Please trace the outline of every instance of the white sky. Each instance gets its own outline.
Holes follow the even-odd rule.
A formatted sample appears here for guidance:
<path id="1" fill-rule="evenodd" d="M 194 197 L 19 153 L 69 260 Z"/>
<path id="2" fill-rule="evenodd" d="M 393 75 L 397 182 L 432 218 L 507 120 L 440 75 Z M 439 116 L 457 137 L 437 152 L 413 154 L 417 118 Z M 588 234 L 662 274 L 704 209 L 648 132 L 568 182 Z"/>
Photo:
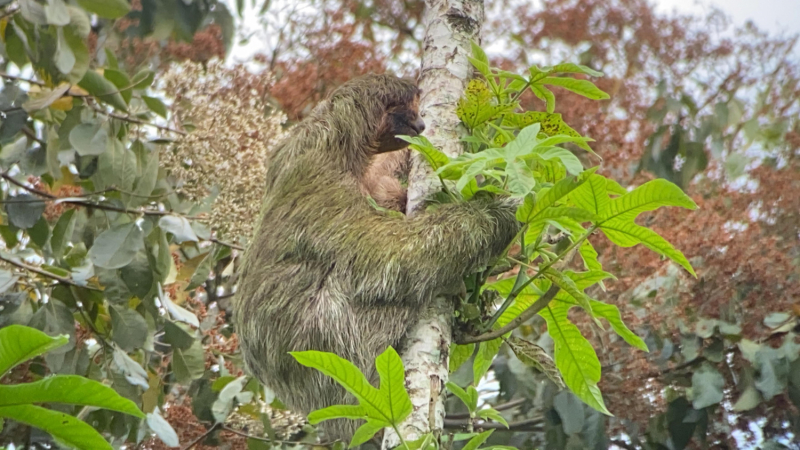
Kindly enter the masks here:
<path id="1" fill-rule="evenodd" d="M 710 4 L 718 7 L 731 16 L 735 25 L 742 25 L 748 20 L 752 20 L 759 28 L 778 32 L 782 31 L 794 34 L 800 33 L 800 0 L 653 0 L 660 12 L 670 12 L 674 10 L 683 13 L 691 12 L 700 13 L 707 12 Z"/>

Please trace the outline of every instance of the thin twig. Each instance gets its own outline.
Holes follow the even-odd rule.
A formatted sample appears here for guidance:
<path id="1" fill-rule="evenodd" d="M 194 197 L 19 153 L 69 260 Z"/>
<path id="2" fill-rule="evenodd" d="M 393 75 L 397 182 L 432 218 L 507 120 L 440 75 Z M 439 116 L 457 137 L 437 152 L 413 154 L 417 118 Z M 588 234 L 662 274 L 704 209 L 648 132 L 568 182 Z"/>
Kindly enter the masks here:
<path id="1" fill-rule="evenodd" d="M 78 200 L 74 198 L 62 198 L 41 190 L 28 186 L 3 172 L 0 177 L 21 188 L 29 192 L 46 199 L 45 201 L 58 201 L 61 203 L 102 210 L 129 214 L 155 216 L 167 216 L 172 215 L 184 217 L 188 220 L 195 220 L 201 218 L 194 216 L 187 216 L 171 211 L 163 211 L 147 209 L 132 209 L 94 202 L 90 200 Z M 33 200 L 30 202 L 37 202 Z"/>
<path id="2" fill-rule="evenodd" d="M 208 240 L 214 243 L 228 247 L 237 250 L 243 251 L 246 249 L 245 248 L 238 245 L 221 241 L 216 238 L 212 238 Z"/>
<path id="3" fill-rule="evenodd" d="M 38 137 L 34 131 L 26 126 L 23 126 L 21 130 L 24 134 L 41 145 L 46 148 L 47 144 L 46 142 Z"/>
<path id="4" fill-rule="evenodd" d="M 25 82 L 43 87 L 47 87 L 45 83 L 40 81 L 34 80 L 8 74 L 4 72 L 0 72 L 0 78 L 4 78 L 12 80 Z"/>
<path id="5" fill-rule="evenodd" d="M 108 111 L 105 110 L 97 105 L 93 102 L 87 102 L 91 108 L 100 113 L 116 119 L 140 125 L 153 127 L 161 130 L 178 134 L 184 137 L 187 133 L 183 131 L 174 129 L 167 126 L 160 125 L 144 121 L 128 115 L 123 115 Z"/>
<path id="6" fill-rule="evenodd" d="M 501 328 L 475 336 L 464 336 L 456 343 L 460 345 L 494 340 L 515 329 L 531 318 L 546 307 L 557 294 L 560 290 L 559 286 L 553 284 L 544 295 L 539 298 L 529 307 L 518 316 Z"/>
<path id="7" fill-rule="evenodd" d="M 463 430 L 467 429 L 471 423 L 476 431 L 493 429 L 509 431 L 527 431 L 534 432 L 541 431 L 543 420 L 542 418 L 527 419 L 514 422 L 509 422 L 508 427 L 502 423 L 492 422 L 486 422 L 482 419 L 460 420 L 454 420 L 446 418 L 444 422 L 444 428 Z"/>
<path id="8" fill-rule="evenodd" d="M 495 411 L 502 411 L 512 409 L 524 403 L 527 399 L 522 398 L 514 400 L 492 407 Z M 466 419 L 470 417 L 468 413 L 461 414 L 447 414 L 446 418 L 455 420 L 458 419 Z"/>
<path id="9" fill-rule="evenodd" d="M 68 278 L 62 277 L 51 273 L 37 267 L 0 256 L 0 260 L 24 270 L 32 272 L 68 285 L 98 291 L 102 291 L 102 290 L 94 287 L 81 285 Z"/>
<path id="10" fill-rule="evenodd" d="M 265 442 L 271 443 L 275 443 L 293 445 L 301 445 L 313 447 L 320 447 L 329 446 L 334 443 L 315 443 L 295 441 L 274 440 L 266 437 L 262 437 L 253 435 L 231 428 L 227 426 L 223 426 L 223 430 L 236 434 L 240 436 Z"/>
<path id="11" fill-rule="evenodd" d="M 216 422 L 204 433 L 194 440 L 180 450 L 189 450 L 207 437 L 223 424 L 219 422 Z"/>

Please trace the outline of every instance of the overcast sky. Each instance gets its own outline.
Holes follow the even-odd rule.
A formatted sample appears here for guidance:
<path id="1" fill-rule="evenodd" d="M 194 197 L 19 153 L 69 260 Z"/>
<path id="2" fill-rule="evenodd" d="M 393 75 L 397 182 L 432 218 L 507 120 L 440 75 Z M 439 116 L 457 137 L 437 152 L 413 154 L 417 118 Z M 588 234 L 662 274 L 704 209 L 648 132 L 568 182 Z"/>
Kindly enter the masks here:
<path id="1" fill-rule="evenodd" d="M 748 20 L 753 20 L 759 28 L 780 31 L 784 31 L 795 34 L 800 33 L 800 0 L 652 0 L 661 12 L 669 12 L 676 10 L 680 12 L 696 12 L 701 13 L 708 10 L 709 5 L 715 5 L 730 15 L 737 26 L 743 24 Z"/>

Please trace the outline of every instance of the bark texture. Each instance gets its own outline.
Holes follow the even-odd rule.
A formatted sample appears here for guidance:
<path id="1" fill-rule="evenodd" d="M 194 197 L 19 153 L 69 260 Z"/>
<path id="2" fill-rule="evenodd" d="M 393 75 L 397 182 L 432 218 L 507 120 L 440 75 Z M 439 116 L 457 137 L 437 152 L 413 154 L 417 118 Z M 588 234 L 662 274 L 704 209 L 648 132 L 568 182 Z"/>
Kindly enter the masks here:
<path id="1" fill-rule="evenodd" d="M 480 32 L 484 17 L 484 0 L 426 0 L 424 19 L 426 25 L 420 83 L 422 94 L 420 106 L 421 115 L 426 124 L 426 135 L 433 144 L 450 156 L 455 156 L 464 151 L 459 138 L 464 131 L 455 113 L 456 105 L 473 71 L 467 57 L 470 53 L 470 39 L 480 43 Z M 399 429 L 406 440 L 413 440 L 430 431 L 441 433 L 444 421 L 444 386 L 448 378 L 449 347 L 451 342 L 451 320 L 453 316 L 453 303 L 445 298 L 437 298 L 426 310 L 407 334 L 401 355 L 406 369 L 406 383 L 414 409 L 411 415 Z M 441 187 L 420 155 L 415 155 L 409 181 L 407 212 L 414 214 L 428 195 Z M 383 445 L 386 450 L 399 445 L 400 441 L 394 432 L 387 430 Z"/>

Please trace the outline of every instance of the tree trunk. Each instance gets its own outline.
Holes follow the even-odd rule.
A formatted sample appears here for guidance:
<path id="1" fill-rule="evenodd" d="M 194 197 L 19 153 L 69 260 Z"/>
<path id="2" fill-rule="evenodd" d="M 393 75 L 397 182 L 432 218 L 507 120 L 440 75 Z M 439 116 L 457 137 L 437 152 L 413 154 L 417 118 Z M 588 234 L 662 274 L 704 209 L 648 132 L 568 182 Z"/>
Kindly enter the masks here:
<path id="1" fill-rule="evenodd" d="M 481 26 L 484 19 L 484 0 L 427 0 L 423 21 L 426 25 L 420 83 L 422 94 L 420 108 L 426 127 L 425 135 L 434 145 L 450 156 L 455 156 L 463 152 L 463 146 L 459 140 L 464 131 L 455 113 L 457 101 L 461 96 L 473 70 L 467 58 L 470 53 L 470 39 L 479 42 Z M 406 383 L 414 409 L 411 415 L 399 429 L 406 440 L 414 440 L 431 431 L 441 434 L 444 420 L 444 386 L 448 378 L 448 364 L 453 308 L 452 302 L 444 298 L 438 298 L 429 307 L 419 322 L 411 328 L 405 339 L 402 356 L 406 371 Z M 423 159 L 416 154 L 409 180 L 407 212 L 414 214 L 428 195 L 441 188 Z M 395 433 L 387 430 L 383 444 L 384 450 L 401 444 Z"/>

